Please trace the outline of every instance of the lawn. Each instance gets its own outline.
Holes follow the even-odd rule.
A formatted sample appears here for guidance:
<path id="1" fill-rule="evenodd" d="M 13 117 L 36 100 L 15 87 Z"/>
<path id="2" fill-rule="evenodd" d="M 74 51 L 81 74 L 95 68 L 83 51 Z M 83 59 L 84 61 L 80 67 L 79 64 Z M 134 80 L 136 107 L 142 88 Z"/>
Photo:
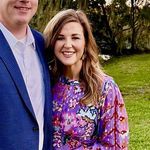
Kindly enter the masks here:
<path id="1" fill-rule="evenodd" d="M 102 65 L 106 73 L 112 76 L 119 86 L 121 91 L 124 98 L 125 103 L 129 119 L 130 137 L 130 139 L 129 150 L 150 150 L 150 54 L 143 54 L 139 55 L 136 55 L 117 58 L 113 58 Z"/>

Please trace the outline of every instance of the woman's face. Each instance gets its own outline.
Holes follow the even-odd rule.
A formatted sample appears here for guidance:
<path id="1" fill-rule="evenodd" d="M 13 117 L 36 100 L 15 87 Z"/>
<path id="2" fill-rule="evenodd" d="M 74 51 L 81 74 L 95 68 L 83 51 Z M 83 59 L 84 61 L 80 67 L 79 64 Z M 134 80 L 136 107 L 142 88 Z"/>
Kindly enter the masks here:
<path id="1" fill-rule="evenodd" d="M 84 35 L 83 28 L 80 23 L 74 22 L 70 22 L 66 24 L 65 24 L 61 30 L 57 38 L 56 42 L 54 46 L 54 51 L 55 55 L 60 62 L 64 65 L 68 67 L 74 66 L 78 66 L 77 67 L 82 65 L 82 59 L 81 59 L 84 52 L 85 44 L 85 39 Z"/>

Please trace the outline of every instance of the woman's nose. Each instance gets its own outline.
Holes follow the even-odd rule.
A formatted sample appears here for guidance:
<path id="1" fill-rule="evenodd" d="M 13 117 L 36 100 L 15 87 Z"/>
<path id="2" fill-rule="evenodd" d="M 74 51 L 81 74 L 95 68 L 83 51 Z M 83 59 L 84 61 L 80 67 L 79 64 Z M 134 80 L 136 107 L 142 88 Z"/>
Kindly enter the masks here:
<path id="1" fill-rule="evenodd" d="M 70 39 L 67 39 L 65 42 L 64 47 L 67 48 L 71 48 L 72 47 L 72 43 Z"/>

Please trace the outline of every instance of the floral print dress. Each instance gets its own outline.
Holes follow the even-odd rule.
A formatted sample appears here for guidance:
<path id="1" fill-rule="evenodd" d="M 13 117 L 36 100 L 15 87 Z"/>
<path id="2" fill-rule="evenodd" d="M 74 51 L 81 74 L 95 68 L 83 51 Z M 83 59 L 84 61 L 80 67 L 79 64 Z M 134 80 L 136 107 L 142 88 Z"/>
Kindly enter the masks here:
<path id="1" fill-rule="evenodd" d="M 85 87 L 83 83 L 75 80 L 71 80 L 64 78 L 66 77 L 61 77 L 58 82 L 54 85 L 53 90 L 53 125 L 54 129 L 53 140 L 53 146 L 54 150 L 119 150 L 123 150 L 127 149 L 128 141 L 128 120 L 124 102 L 118 87 L 111 77 L 106 76 L 103 83 L 103 87 L 101 92 L 101 96 L 99 100 L 99 105 L 95 106 L 91 105 L 85 106 L 80 103 L 80 99 L 84 96 L 84 91 Z"/>

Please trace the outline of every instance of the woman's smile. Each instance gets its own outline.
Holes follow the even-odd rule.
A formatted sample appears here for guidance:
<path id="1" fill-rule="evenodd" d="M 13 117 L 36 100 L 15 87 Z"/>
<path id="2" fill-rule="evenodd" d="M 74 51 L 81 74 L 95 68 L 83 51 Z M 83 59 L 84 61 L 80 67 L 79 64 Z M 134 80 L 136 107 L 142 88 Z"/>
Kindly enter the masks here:
<path id="1" fill-rule="evenodd" d="M 64 57 L 68 58 L 72 57 L 75 53 L 74 51 L 62 51 L 62 53 L 64 56 Z"/>

